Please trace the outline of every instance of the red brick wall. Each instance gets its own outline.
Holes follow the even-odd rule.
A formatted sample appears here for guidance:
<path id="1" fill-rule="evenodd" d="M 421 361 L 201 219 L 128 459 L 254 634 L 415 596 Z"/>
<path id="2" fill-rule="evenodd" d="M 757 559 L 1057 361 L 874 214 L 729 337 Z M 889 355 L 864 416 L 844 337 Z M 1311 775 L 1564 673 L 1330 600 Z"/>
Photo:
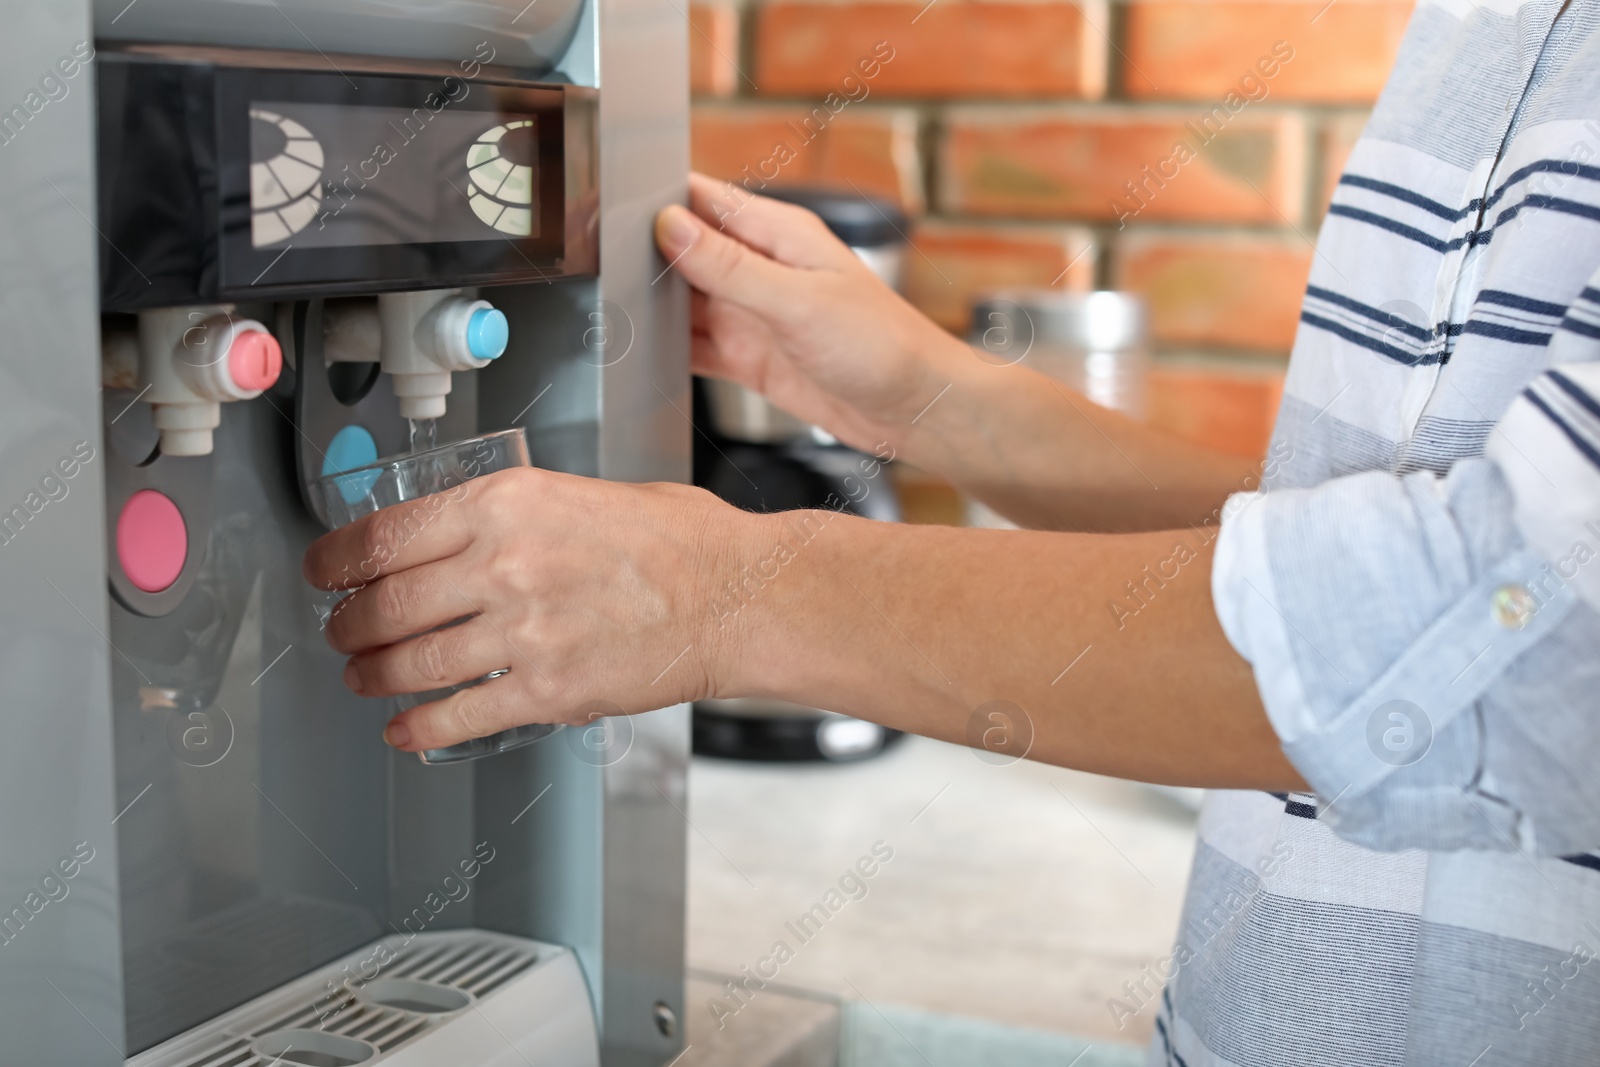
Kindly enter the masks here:
<path id="1" fill-rule="evenodd" d="M 1181 436 L 1243 454 L 1261 454 L 1271 427 L 1317 228 L 1339 171 L 1385 78 L 1412 5 L 1408 0 L 874 0 L 706 0 L 691 7 L 695 167 L 728 180 L 826 184 L 888 196 L 914 217 L 906 283 L 908 296 L 943 326 L 961 332 L 974 293 L 1001 286 L 1117 287 L 1141 291 L 1150 302 L 1158 358 L 1152 381 L 1152 421 Z"/>

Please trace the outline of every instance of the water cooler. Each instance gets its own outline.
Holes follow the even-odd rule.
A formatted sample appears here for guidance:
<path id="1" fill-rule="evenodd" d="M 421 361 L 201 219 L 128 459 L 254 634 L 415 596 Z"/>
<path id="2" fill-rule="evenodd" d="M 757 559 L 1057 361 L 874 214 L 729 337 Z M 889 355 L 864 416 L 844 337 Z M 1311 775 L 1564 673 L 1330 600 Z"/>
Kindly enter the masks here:
<path id="1" fill-rule="evenodd" d="M 682 1050 L 687 707 L 566 730 L 524 750 L 441 768 L 386 749 L 379 734 L 392 708 L 350 695 L 321 630 L 335 600 L 300 579 L 300 555 L 325 526 L 304 491 L 313 478 L 408 448 L 420 429 L 445 440 L 522 425 L 536 465 L 619 480 L 687 480 L 691 468 L 686 293 L 651 244 L 654 212 L 686 196 L 688 25 L 673 0 L 488 0 L 447 6 L 414 0 L 63 0 L 11 7 L 0 54 L 0 671 L 10 732 L 0 758 L 0 1062 L 49 1067 L 453 1066 L 660 1067 Z"/>

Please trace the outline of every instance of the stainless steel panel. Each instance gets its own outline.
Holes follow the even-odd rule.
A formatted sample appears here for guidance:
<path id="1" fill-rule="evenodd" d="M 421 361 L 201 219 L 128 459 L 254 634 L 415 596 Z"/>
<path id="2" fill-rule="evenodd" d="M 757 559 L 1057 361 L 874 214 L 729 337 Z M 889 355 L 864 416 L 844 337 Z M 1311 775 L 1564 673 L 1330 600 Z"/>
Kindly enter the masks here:
<path id="1" fill-rule="evenodd" d="M 128 1052 L 141 1051 L 383 934 L 389 905 L 390 752 L 379 737 L 389 707 L 355 697 L 341 684 L 342 659 L 322 640 L 320 614 L 331 600 L 299 579 L 300 557 L 322 527 L 305 512 L 295 482 L 296 429 L 286 382 L 273 395 L 225 406 L 215 440 L 213 477 L 180 500 L 212 494 L 210 527 L 190 526 L 191 553 L 203 556 L 195 586 L 170 615 L 145 619 L 113 603 L 109 635 L 122 654 L 112 662 L 118 794 L 144 796 L 118 823 Z"/>
<path id="2" fill-rule="evenodd" d="M 412 0 L 140 0 L 94 0 L 95 35 L 104 40 L 216 45 L 453 61 L 473 56 L 479 43 L 487 41 L 495 50 L 494 62 L 532 71 L 549 71 L 567 51 L 584 6 L 584 0 L 455 0 L 449 3 Z"/>
<path id="3" fill-rule="evenodd" d="M 97 277 L 92 156 L 93 70 L 64 63 L 76 48 L 85 55 L 92 39 L 89 7 L 81 0 L 9 5 L 0 44 L 0 324 L 0 673 L 9 738 L 0 749 L 0 1023 L 5 1061 L 51 1067 L 109 1067 L 123 1060 L 118 862 L 113 819 L 135 796 L 114 791 L 108 687 L 107 598 L 103 551 L 104 448 L 100 431 Z M 65 879 L 59 866 L 82 841 L 93 855 Z"/>
<path id="4" fill-rule="evenodd" d="M 486 429 L 518 423 L 527 427 L 535 465 L 622 480 L 689 480 L 691 442 L 687 288 L 654 250 L 653 217 L 666 204 L 685 201 L 688 164 L 687 21 L 675 0 L 602 0 L 583 24 L 562 69 L 577 82 L 599 84 L 600 274 L 596 281 L 525 286 L 493 296 L 511 314 L 514 350 L 483 374 L 480 425 Z M 481 925 L 573 945 L 595 989 L 606 1067 L 660 1067 L 682 1048 L 688 709 L 682 706 L 562 733 L 524 753 L 521 768 L 503 758 L 482 769 L 477 787 L 480 834 L 491 819 L 521 834 L 514 861 L 498 868 L 476 914 Z M 680 1022 L 674 1033 L 661 1032 L 656 1004 L 665 1004 Z"/>

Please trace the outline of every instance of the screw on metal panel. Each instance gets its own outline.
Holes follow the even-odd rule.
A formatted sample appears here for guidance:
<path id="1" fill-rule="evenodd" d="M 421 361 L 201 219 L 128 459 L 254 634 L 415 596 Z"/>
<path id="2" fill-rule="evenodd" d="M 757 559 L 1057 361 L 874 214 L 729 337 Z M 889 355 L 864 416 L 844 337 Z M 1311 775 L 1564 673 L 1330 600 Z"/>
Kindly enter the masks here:
<path id="1" fill-rule="evenodd" d="M 653 1007 L 653 1014 L 657 1029 L 664 1037 L 672 1037 L 676 1035 L 678 1027 L 678 1020 L 676 1014 L 670 1006 L 664 1001 L 657 1001 Z"/>

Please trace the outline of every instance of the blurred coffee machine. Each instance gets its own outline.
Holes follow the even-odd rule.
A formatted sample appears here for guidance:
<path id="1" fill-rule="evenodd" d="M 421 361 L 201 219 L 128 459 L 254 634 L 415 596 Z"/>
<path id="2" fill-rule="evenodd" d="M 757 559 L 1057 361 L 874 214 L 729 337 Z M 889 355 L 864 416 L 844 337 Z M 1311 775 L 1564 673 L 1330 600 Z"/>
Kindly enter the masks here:
<path id="1" fill-rule="evenodd" d="M 754 511 L 771 512 L 805 508 L 827 508 L 882 521 L 899 521 L 902 514 L 890 471 L 882 459 L 843 445 L 826 432 L 779 409 L 754 392 L 723 380 L 695 379 L 694 482 L 737 506 Z M 863 720 L 775 699 L 708 699 L 694 704 L 694 752 L 733 759 L 780 761 L 819 760 L 848 761 L 874 756 L 900 737 L 900 733 Z M 891 287 L 899 288 L 907 222 L 904 213 L 888 201 L 820 188 L 792 187 L 764 189 L 764 195 L 794 203 L 813 211 Z"/>
<path id="2" fill-rule="evenodd" d="M 653 247 L 653 214 L 687 197 L 687 26 L 674 0 L 482 0 L 464 5 L 408 0 L 58 0 L 7 6 L 0 78 L 0 128 L 0 502 L 0 659 L 9 735 L 0 760 L 0 1061 L 37 1067 L 662 1067 L 682 1052 L 688 707 L 604 720 L 472 763 L 429 767 L 381 741 L 393 704 L 352 695 L 322 631 L 336 598 L 302 580 L 301 556 L 326 526 L 306 486 L 437 433 L 440 443 L 519 426 L 539 466 L 620 480 L 688 480 L 690 459 L 687 291 Z"/>

